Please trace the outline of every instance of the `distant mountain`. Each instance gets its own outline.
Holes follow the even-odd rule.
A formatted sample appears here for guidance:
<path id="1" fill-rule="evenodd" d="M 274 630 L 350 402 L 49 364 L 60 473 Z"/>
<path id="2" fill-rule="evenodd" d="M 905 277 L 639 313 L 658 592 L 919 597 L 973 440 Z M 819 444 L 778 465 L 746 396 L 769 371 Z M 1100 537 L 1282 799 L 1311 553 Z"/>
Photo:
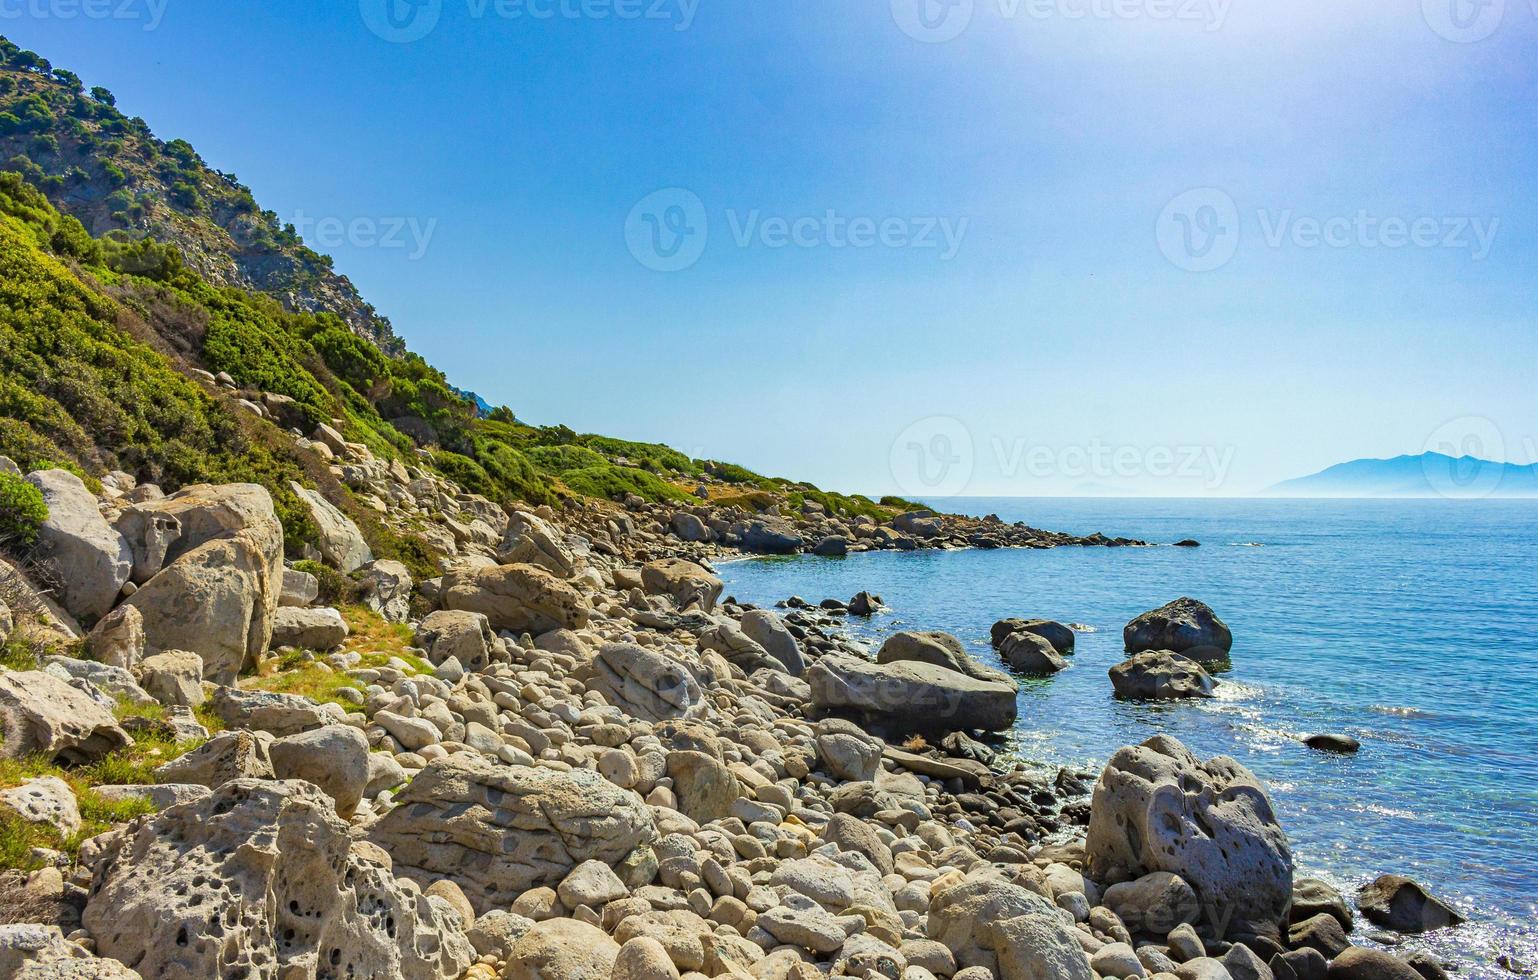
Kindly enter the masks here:
<path id="1" fill-rule="evenodd" d="M 1362 497 L 1385 498 L 1423 497 L 1476 498 L 1485 497 L 1514 498 L 1538 498 L 1538 467 L 1485 460 L 1471 456 L 1455 457 L 1429 451 L 1420 455 L 1405 455 L 1389 459 L 1360 459 L 1338 464 L 1314 474 L 1282 482 L 1265 491 L 1267 495 L 1297 497 Z"/>

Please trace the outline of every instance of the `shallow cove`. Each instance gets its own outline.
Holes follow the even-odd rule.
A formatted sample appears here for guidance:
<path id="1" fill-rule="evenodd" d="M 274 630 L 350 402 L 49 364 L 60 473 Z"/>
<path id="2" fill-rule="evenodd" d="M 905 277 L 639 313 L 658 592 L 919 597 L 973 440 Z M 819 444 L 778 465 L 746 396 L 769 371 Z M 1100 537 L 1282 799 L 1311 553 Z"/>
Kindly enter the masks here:
<path id="1" fill-rule="evenodd" d="M 1464 976 L 1511 976 L 1492 964 L 1501 953 L 1538 967 L 1538 540 L 1538 503 L 1528 501 L 1424 501 L 968 499 L 945 507 L 1083 535 L 1096 530 L 1154 541 L 1200 540 L 1202 548 L 1094 548 L 860 554 L 845 559 L 769 558 L 721 565 L 727 595 L 765 606 L 796 594 L 812 602 L 868 590 L 883 596 L 889 607 L 868 622 L 853 620 L 855 634 L 873 640 L 898 629 L 944 629 L 961 637 L 984 664 L 1002 664 L 986 642 L 991 623 L 1006 616 L 1042 616 L 1085 625 L 1068 670 L 1048 680 L 1022 680 L 1019 723 L 1009 738 L 1022 758 L 1099 768 L 1114 749 L 1168 731 L 1204 755 L 1232 754 L 1268 782 L 1304 874 L 1320 874 L 1345 889 L 1384 872 L 1408 873 L 1470 913 L 1471 925 L 1411 941 L 1465 966 Z M 1184 594 L 1210 603 L 1234 632 L 1233 662 L 1214 702 L 1138 706 L 1113 700 L 1106 670 L 1122 658 L 1121 628 L 1130 618 Z M 1298 739 L 1314 732 L 1342 732 L 1362 739 L 1360 755 L 1342 758 L 1309 750 Z"/>

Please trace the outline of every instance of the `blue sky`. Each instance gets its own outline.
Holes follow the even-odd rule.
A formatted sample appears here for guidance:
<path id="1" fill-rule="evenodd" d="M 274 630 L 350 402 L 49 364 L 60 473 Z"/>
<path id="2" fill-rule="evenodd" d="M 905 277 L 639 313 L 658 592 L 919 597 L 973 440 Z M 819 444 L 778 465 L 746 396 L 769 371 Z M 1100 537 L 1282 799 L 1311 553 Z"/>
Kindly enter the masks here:
<path id="1" fill-rule="evenodd" d="M 114 93 L 165 138 L 183 137 L 328 251 L 415 348 L 457 381 L 530 420 L 643 439 L 844 490 L 924 496 L 1104 492 L 1243 494 L 1344 459 L 1457 448 L 1524 463 L 1538 458 L 1538 0 L 1052 0 L 778 0 L 335 0 L 269 0 L 261 4 L 128 0 L 4 0 L 0 31 Z"/>

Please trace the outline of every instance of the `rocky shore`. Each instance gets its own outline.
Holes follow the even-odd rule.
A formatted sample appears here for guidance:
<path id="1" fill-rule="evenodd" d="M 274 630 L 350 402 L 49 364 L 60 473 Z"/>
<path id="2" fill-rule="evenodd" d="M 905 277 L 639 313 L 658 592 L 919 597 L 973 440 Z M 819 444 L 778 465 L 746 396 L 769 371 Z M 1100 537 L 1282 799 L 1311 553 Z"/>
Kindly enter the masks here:
<path id="1" fill-rule="evenodd" d="M 1018 674 L 1049 674 L 1072 655 L 1073 631 L 1045 620 L 1007 620 L 994 628 L 999 663 L 982 663 L 946 633 L 898 633 L 872 652 L 846 636 L 839 621 L 880 607 L 870 594 L 776 611 L 727 602 L 709 562 L 727 554 L 970 547 L 1116 546 L 1143 542 L 1062 535 L 999 521 L 914 513 L 884 523 L 774 505 L 753 512 L 711 502 L 707 484 L 695 506 L 591 502 L 511 512 L 414 466 L 380 460 L 324 428 L 306 442 L 398 532 L 428 535 L 449 555 L 439 576 L 415 579 L 400 561 L 375 560 L 360 529 L 318 493 L 298 488 L 322 534 L 309 571 L 284 561 L 284 534 L 267 491 L 255 485 L 195 486 L 170 495 L 114 473 L 93 490 L 60 469 L 27 474 L 50 508 L 32 564 L 0 566 L 0 633 L 11 665 L 0 670 L 0 830 L 32 827 L 44 842 L 20 849 L 30 868 L 0 875 L 0 977 L 664 980 L 668 978 L 1000 980 L 1150 976 L 1186 980 L 1411 980 L 1444 976 L 1439 963 L 1352 944 L 1357 915 L 1398 935 L 1457 925 L 1461 915 L 1407 878 L 1379 878 L 1352 902 L 1321 881 L 1301 878 L 1262 781 L 1230 758 L 1203 759 L 1164 735 L 1117 752 L 1099 774 L 1028 765 L 995 752 L 986 737 L 1014 724 Z M 1124 697 L 1202 696 L 1206 664 L 1233 641 L 1211 609 L 1183 599 L 1128 624 L 1128 659 L 1106 684 Z"/>

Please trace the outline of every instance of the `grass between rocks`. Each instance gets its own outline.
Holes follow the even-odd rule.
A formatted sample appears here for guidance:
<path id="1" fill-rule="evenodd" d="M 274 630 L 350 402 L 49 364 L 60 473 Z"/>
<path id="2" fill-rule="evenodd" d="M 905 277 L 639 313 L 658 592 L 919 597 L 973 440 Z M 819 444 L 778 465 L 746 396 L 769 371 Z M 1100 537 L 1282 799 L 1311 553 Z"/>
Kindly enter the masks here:
<path id="1" fill-rule="evenodd" d="M 357 710 L 357 705 L 342 698 L 339 693 L 344 688 L 361 689 L 361 685 L 346 673 L 333 668 L 312 651 L 294 651 L 264 661 L 254 676 L 242 682 L 244 688 L 304 696 L 319 703 L 335 703 L 350 711 Z M 404 624 L 391 623 L 366 606 L 348 605 L 339 608 L 351 632 L 342 649 L 357 652 L 362 656 L 356 668 L 383 668 L 394 658 L 406 663 L 415 673 L 432 673 L 431 663 L 408 651 L 413 639 L 412 630 Z"/>
<path id="2" fill-rule="evenodd" d="M 16 786 L 31 778 L 53 776 L 65 781 L 74 793 L 82 820 L 81 830 L 66 836 L 50 825 L 30 822 L 8 808 L 0 807 L 0 870 L 36 871 L 43 864 L 30 854 L 33 848 L 48 848 L 76 856 L 82 842 L 136 817 L 154 812 L 154 806 L 144 799 L 109 800 L 96 793 L 97 786 L 153 783 L 155 768 L 199 746 L 200 740 L 177 742 L 153 736 L 139 736 L 134 743 L 86 766 L 62 767 L 39 756 L 0 760 L 0 790 Z M 120 704 L 115 714 L 121 722 L 136 717 L 155 722 L 165 715 L 163 707 Z"/>

